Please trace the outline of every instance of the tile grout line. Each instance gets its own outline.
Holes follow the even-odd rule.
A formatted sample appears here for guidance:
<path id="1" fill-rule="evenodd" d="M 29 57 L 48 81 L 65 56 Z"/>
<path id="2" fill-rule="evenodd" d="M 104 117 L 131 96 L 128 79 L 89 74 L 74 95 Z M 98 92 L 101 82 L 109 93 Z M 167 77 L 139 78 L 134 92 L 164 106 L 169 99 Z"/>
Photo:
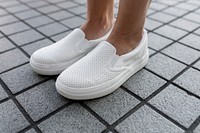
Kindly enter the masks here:
<path id="1" fill-rule="evenodd" d="M 177 122 L 175 121 L 172 120 L 174 119 L 169 120 L 179 127 L 185 130 L 186 130 L 186 128 Z M 154 95 L 156 95 L 161 91 L 165 89 L 170 83 L 169 81 L 169 83 L 167 82 L 165 87 L 156 94 Z M 198 60 L 198 58 L 195 63 L 195 60 L 192 64 L 196 63 Z M 168 117 L 168 121 L 170 118 L 171 117 Z M 128 115 L 125 119 L 129 117 Z M 172 44 L 174 43 L 176 42 L 172 42 Z M 166 25 L 169 23 L 164 24 Z M 199 28 L 198 26 L 197 30 Z M 194 32 L 196 30 L 195 28 Z M 153 95 L 152 99 L 154 97 Z M 123 117 L 122 115 L 121 119 Z M 118 122 L 117 126 L 119 124 Z M 114 128 L 116 126 L 115 124 Z M 189 66 L 191 66 L 190 64 Z M 186 70 L 185 68 L 184 70 Z M 148 100 L 150 100 L 149 98 Z M 131 114 L 133 114 L 132 112 Z M 154 28 L 154 30 L 155 30 L 155 29 Z M 190 34 L 190 33 L 189 32 L 189 34 Z M 157 52 L 157 51 L 156 50 L 156 52 Z M 187 68 L 187 67 L 186 66 L 186 68 Z M 189 68 L 188 67 L 188 69 L 189 69 Z M 182 71 L 183 71 L 183 70 L 182 69 Z M 178 74 L 177 73 L 177 75 L 178 75 Z M 176 77 L 176 76 L 175 75 L 175 77 Z M 172 79 L 173 79 L 173 78 L 172 77 Z M 158 90 L 159 90 L 159 89 L 158 88 Z M 162 114 L 162 116 L 163 116 L 163 115 Z M 165 115 L 165 117 L 166 117 L 166 116 Z M 119 120 L 119 119 L 118 118 L 118 120 Z M 120 121 L 120 123 L 121 123 L 121 122 Z"/>
<path id="2" fill-rule="evenodd" d="M 146 103 L 162 91 L 167 87 L 178 77 L 183 73 L 189 69 L 190 67 L 191 66 L 199 60 L 200 58 L 199 58 L 184 69 L 179 73 L 172 78 L 172 79 L 168 81 L 162 86 L 151 94 L 151 95 L 144 99 L 144 100 L 140 98 L 140 97 L 135 94 L 132 93 L 134 92 L 128 91 L 127 90 L 127 88 L 125 89 L 126 88 L 122 86 L 120 87 L 125 88 L 123 89 L 127 91 L 126 92 L 130 92 L 128 93 L 130 94 L 142 102 L 139 104 L 143 104 L 140 107 L 146 104 L 148 104 Z M 114 128 L 120 123 L 127 118 L 136 111 L 132 111 L 132 110 L 130 111 L 126 114 L 120 118 L 110 126 L 113 128 Z M 164 116 L 161 113 L 161 115 L 166 118 L 177 126 L 184 130 L 184 131 L 188 128 L 186 128 L 179 123 L 174 120 L 170 117 L 166 115 Z M 129 114 L 128 114 L 129 112 L 133 112 Z M 135 108 L 134 106 L 133 110 Z M 148 70 L 147 68 L 146 70 Z M 152 72 L 151 70 L 150 72 Z"/>
<path id="3" fill-rule="evenodd" d="M 10 12 L 14 14 L 25 12 L 23 11 L 27 11 L 34 10 L 38 12 L 37 9 L 38 8 L 48 7 L 50 5 L 55 5 L 51 3 L 49 3 L 49 4 L 37 7 L 32 7 L 28 5 L 26 4 L 28 3 L 21 2 L 23 6 L 24 5 L 28 7 L 29 7 L 29 9 L 21 11 L 15 12 Z M 59 12 L 63 10 L 63 9 L 58 6 L 58 7 L 60 10 L 49 12 L 51 13 L 45 13 L 47 14 L 43 13 L 46 17 L 47 16 L 50 14 Z M 43 16 L 42 14 L 40 15 L 35 16 L 28 18 L 22 20 L 26 20 L 27 22 L 27 20 Z M 19 22 L 21 21 L 13 21 L 15 22 L 8 23 L 1 25 L 0 26 L 5 26 Z M 8 13 L 4 15 L 1 15 L 0 17 L 4 17 L 10 15 L 10 13 L 9 13 L 4 9 L 2 9 Z M 75 8 L 79 6 L 78 4 L 77 6 L 70 7 L 67 9 Z M 70 16 L 69 18 L 65 18 L 67 19 L 71 18 Z M 58 1 L 57 5 L 59 3 Z M 63 0 L 62 3 L 64 2 Z M 35 2 L 30 2 L 33 3 Z M 20 0 L 16 0 L 18 1 Z M 34 9 L 31 9 L 32 8 Z"/>
<path id="4" fill-rule="evenodd" d="M 0 75 L 15 69 L 25 65 L 29 63 L 29 61 L 26 62 L 19 65 L 6 70 L 2 72 L 0 72 Z M 17 49 L 17 48 L 16 47 L 16 49 Z"/>
<path id="5" fill-rule="evenodd" d="M 157 54 L 158 53 L 163 53 L 160 51 L 162 51 L 175 43 L 179 43 L 187 47 L 200 52 L 200 50 L 196 49 L 181 42 L 179 42 L 179 41 L 192 33 L 197 29 L 200 27 L 200 26 L 195 29 L 189 32 L 180 38 L 176 40 L 166 37 L 164 35 L 157 33 L 153 31 L 151 32 L 165 38 L 170 39 L 172 41 L 174 42 L 172 42 L 166 46 L 160 49 L 161 50 L 155 50 L 157 51 L 150 56 L 151 57 Z"/>
<path id="6" fill-rule="evenodd" d="M 88 108 L 90 109 L 89 106 Z M 79 15 L 79 17 L 80 17 L 80 16 Z"/>
<path id="7" fill-rule="evenodd" d="M 5 85 L 7 89 L 4 90 L 9 94 L 9 95 L 13 101 L 17 106 L 18 108 L 22 113 L 28 121 L 29 122 L 31 126 L 33 126 L 36 131 L 40 133 L 41 131 L 37 126 L 29 115 L 22 106 L 12 94 L 12 93 L 9 89 L 4 82 L 0 79 L 0 83 L 1 82 L 5 84 L 3 84 L 5 88 Z M 35 30 L 35 29 L 26 23 L 22 20 L 17 17 L 18 19 L 26 24 L 30 27 Z M 7 39 L 9 39 L 4 33 L 3 34 Z M 10 41 L 14 44 L 16 43 L 12 42 L 12 40 L 10 40 Z M 17 44 L 16 46 L 19 48 Z M 16 15 L 11 14 L 14 16 Z M 8 12 L 8 13 L 12 14 L 9 12 Z M 54 42 L 53 39 L 52 41 Z"/>
<path id="8" fill-rule="evenodd" d="M 29 26 L 31 29 L 32 30 L 33 30 L 41 34 L 43 37 L 47 38 L 52 41 L 55 42 L 54 40 L 50 38 L 46 35 L 41 32 L 26 22 L 22 19 L 18 17 L 14 14 L 9 12 L 10 14 L 20 20 L 20 22 L 22 22 Z M 7 10 L 6 8 L 5 10 Z M 3 32 L 2 31 L 2 33 L 3 33 Z M 5 35 L 5 34 L 4 33 L 4 35 Z M 8 38 L 9 38 L 9 37 L 8 36 Z"/>
<path id="9" fill-rule="evenodd" d="M 51 19 L 65 27 L 71 30 L 73 28 L 68 27 L 70 26 L 65 25 L 59 21 L 49 16 L 50 15 L 47 15 L 55 12 L 46 13 L 44 13 L 40 11 L 36 8 L 34 8 L 28 5 L 24 2 L 22 2 L 20 1 L 21 4 L 25 5 L 34 10 L 40 13 L 42 15 L 40 16 L 45 16 Z M 58 7 L 60 6 L 54 5 L 55 6 L 60 9 L 57 11 L 56 10 L 55 13 L 63 10 L 61 9 L 63 8 Z M 50 4 L 48 5 L 52 5 L 52 3 L 46 1 L 48 3 Z M 30 26 L 32 28 L 36 30 L 38 30 L 34 27 Z M 69 19 L 69 18 L 66 18 L 66 20 Z M 76 16 L 74 16 L 70 18 L 72 18 Z M 49 37 L 47 36 L 45 35 L 45 37 Z M 64 18 L 63 20 L 65 20 Z"/>
<path id="10" fill-rule="evenodd" d="M 82 107 L 84 108 L 92 115 L 100 122 L 107 128 L 103 131 L 102 132 L 110 131 L 114 131 L 115 133 L 119 133 L 114 129 L 110 128 L 110 126 L 108 122 L 107 122 L 100 116 L 88 106 L 83 102 L 85 101 L 81 101 L 79 102 Z"/>
<path id="11" fill-rule="evenodd" d="M 168 57 L 174 60 L 187 66 L 190 65 L 177 59 L 171 56 L 166 54 L 161 51 L 159 51 L 157 52 Z M 194 67 L 195 66 L 191 66 L 192 68 L 198 70 L 196 71 L 200 71 L 199 69 Z M 199 53 L 200 53 L 200 52 L 199 51 Z"/>
<path id="12" fill-rule="evenodd" d="M 6 39 L 7 39 L 19 50 L 28 58 L 29 58 L 29 56 L 27 52 L 25 51 L 12 40 L 1 31 L 0 32 L 0 33 L 4 35 Z"/>
<path id="13" fill-rule="evenodd" d="M 183 127 L 182 126 L 182 128 L 183 128 Z"/>
<path id="14" fill-rule="evenodd" d="M 57 3 L 55 6 L 62 10 L 66 11 L 72 14 L 76 17 L 81 17 L 79 18 L 86 19 L 80 15 L 82 15 L 86 13 L 81 14 L 77 14 L 69 10 L 70 9 L 78 7 L 86 7 L 82 4 L 78 3 L 74 1 L 72 2 L 78 5 L 77 6 L 69 8 L 64 8 L 57 6 Z M 54 4 L 50 2 L 46 0 L 44 0 L 48 3 L 52 4 Z M 67 19 L 66 18 L 66 20 L 67 20 Z M 71 28 L 70 27 L 70 29 L 71 29 Z"/>
<path id="15" fill-rule="evenodd" d="M 184 129 L 186 128 L 181 125 L 178 124 L 180 123 L 176 123 L 176 125 L 180 125 L 178 126 Z M 188 13 L 184 14 L 184 15 L 188 15 L 186 14 Z M 172 20 L 175 21 L 177 19 Z M 169 116 L 168 120 L 170 118 Z M 171 122 L 173 120 L 172 118 Z M 174 123 L 176 122 L 175 120 Z M 167 26 L 167 23 L 166 24 Z"/>
<path id="16" fill-rule="evenodd" d="M 140 100 L 144 107 L 144 105 L 150 106 L 147 104 L 149 104 L 148 101 L 155 97 L 155 96 L 165 89 L 169 84 L 167 81 L 165 84 L 160 87 L 160 88 L 155 91 L 150 95 L 146 98 L 144 99 L 143 99 L 139 96 L 134 93 L 126 88 L 122 86 L 123 90 L 125 91 L 136 98 L 136 99 Z M 175 120 L 167 115 L 163 113 L 163 112 L 152 106 L 151 107 L 151 108 L 163 117 L 165 118 L 178 127 L 185 131 L 187 128 L 186 128 Z M 133 113 L 127 116 L 124 116 L 125 118 L 124 117 L 122 121 L 127 118 L 131 115 L 133 114 Z M 116 126 L 118 125 L 113 125 Z"/>
<path id="17" fill-rule="evenodd" d="M 75 14 L 72 12 L 76 16 L 78 16 L 78 17 L 83 17 L 79 15 L 79 16 L 77 14 Z M 165 25 L 161 25 L 161 26 L 156 28 L 156 29 L 161 27 Z M 49 3 L 48 5 L 52 5 L 53 3 Z M 62 20 L 66 20 L 69 19 L 69 18 L 67 18 Z M 48 24 L 42 25 L 44 26 L 47 25 L 51 23 L 48 23 Z M 62 7 L 61 10 L 58 11 L 55 11 L 55 12 L 58 12 L 62 10 Z M 168 39 L 173 40 L 171 38 L 168 38 Z M 32 9 L 37 11 L 37 9 Z M 45 16 L 49 14 L 44 14 Z M 179 27 L 174 27 L 180 29 Z M 58 34 L 62 34 L 62 33 L 58 33 Z M 63 10 L 66 10 L 67 11 L 66 9 L 63 9 Z M 70 17 L 70 18 L 73 18 L 74 16 L 73 17 Z M 71 8 L 74 8 L 74 7 L 71 7 Z M 156 12 L 159 12 L 160 10 Z M 39 15 L 39 16 L 42 16 L 42 15 Z M 29 43 L 26 44 L 25 45 L 29 44 Z M 164 36 L 165 38 L 167 37 Z M 45 5 L 46 7 L 47 5 Z M 151 19 L 150 17 L 149 19 Z M 53 34 L 52 36 L 54 36 Z M 192 47 L 193 49 L 195 49 Z M 77 7 L 77 6 L 74 6 Z M 35 16 L 38 17 L 38 16 Z M 31 19 L 31 18 L 28 18 Z M 66 30 L 69 31 L 69 30 Z M 188 31 L 185 31 L 188 32 Z M 14 34 L 11 34 L 14 35 Z M 29 42 L 32 43 L 32 42 Z M 158 21 L 156 20 L 156 21 Z M 29 29 L 29 30 L 31 30 Z M 177 3 L 178 4 L 178 3 Z M 25 5 L 25 4 L 24 5 Z M 81 5 L 81 4 L 80 4 Z M 172 6 L 171 7 L 172 7 Z M 59 8 L 59 7 L 58 7 Z M 69 11 L 68 11 L 69 12 Z M 51 14 L 51 13 L 50 14 Z M 185 14 L 184 15 L 185 15 Z M 54 20 L 55 21 L 55 20 Z M 174 21 L 174 20 L 173 21 Z M 18 21 L 19 22 L 19 21 Z M 53 23 L 53 22 L 52 22 Z M 163 23 L 163 22 L 162 22 Z M 40 26 L 39 26 L 40 27 Z M 42 26 L 41 26 L 42 27 Z M 155 29 L 154 29 L 155 30 Z M 181 29 L 182 30 L 182 29 Z M 151 31 L 150 31 L 151 32 Z M 56 35 L 56 34 L 55 35 Z M 37 40 L 36 40 L 37 41 Z M 179 42 L 180 43 L 180 42 Z M 21 46 L 20 46 L 21 47 Z"/>
<path id="18" fill-rule="evenodd" d="M 45 116 L 34 122 L 34 124 L 27 127 L 20 131 L 21 132 L 23 133 L 28 130 L 33 126 L 37 126 L 41 123 L 53 116 L 58 113 L 64 109 L 68 107 L 74 103 L 75 102 L 71 100 L 71 101 L 68 102 L 62 106 L 55 110 Z"/>
<path id="19" fill-rule="evenodd" d="M 195 11 L 200 9 L 200 7 L 197 7 L 197 8 L 187 12 L 182 15 L 178 16 L 175 16 L 173 17 L 177 17 L 173 19 L 168 22 L 164 23 L 166 22 L 162 22 L 158 20 L 152 19 L 154 18 L 149 18 L 152 14 L 147 16 L 147 18 L 155 21 L 158 22 L 162 23 L 162 25 L 157 27 L 158 28 L 156 28 L 152 30 L 149 31 L 153 32 L 158 29 L 166 25 L 169 25 L 170 23 L 175 21 L 181 18 L 182 18 L 187 15 L 191 13 L 195 12 Z M 178 27 L 171 25 L 170 26 L 184 31 L 189 32 Z M 172 5 L 174 6 L 170 6 L 167 8 L 163 10 L 165 10 L 171 7 L 175 7 L 176 5 Z M 188 21 L 198 24 L 197 22 L 194 22 L 190 20 L 188 20 Z M 155 14 L 161 12 L 159 11 L 158 11 L 153 14 Z M 168 15 L 172 16 L 174 15 L 172 15 L 168 14 Z M 174 39 L 169 38 L 172 40 Z M 178 5 L 179 4 L 181 3 L 176 4 Z M 166 14 L 168 13 L 163 13 Z M 163 11 L 162 9 L 161 11 Z"/>
<path id="20" fill-rule="evenodd" d="M 0 77 L 0 83 L 5 91 L 13 102 L 14 102 L 17 107 L 22 114 L 28 122 L 29 124 L 33 126 L 33 127 L 38 133 L 42 133 L 41 130 L 36 126 L 38 125 L 35 125 L 33 120 L 30 116 L 22 106 L 19 102 L 13 95 L 12 93 L 7 86 Z"/>
<path id="21" fill-rule="evenodd" d="M 174 80 L 175 80 L 185 72 L 189 69 L 192 68 L 192 64 L 193 66 L 196 62 L 200 61 L 200 57 L 197 59 L 192 63 L 186 67 L 171 79 L 169 80 L 163 77 L 149 69 L 145 67 L 144 69 L 150 72 L 155 75 L 164 80 L 168 83 L 168 81 L 170 85 L 171 84 L 186 92 L 187 94 L 191 95 L 200 100 L 200 97 L 195 94 L 194 94 L 188 90 L 187 90 L 175 83 L 174 84 Z"/>
<path id="22" fill-rule="evenodd" d="M 11 15 L 18 19 L 19 21 L 16 22 L 22 22 L 28 26 L 29 26 L 30 29 L 29 30 L 33 29 L 34 30 L 38 32 L 42 35 L 45 37 L 41 39 L 43 39 L 46 38 L 52 41 L 52 42 L 56 42 L 48 36 L 44 34 L 38 30 L 37 29 L 26 22 L 25 21 L 14 14 L 8 11 L 7 10 L 6 8 L 2 7 L 3 9 Z M 49 16 L 48 17 L 48 13 L 46 14 L 39 11 L 38 9 L 31 7 L 25 3 L 24 3 L 20 1 L 21 4 L 25 5 L 31 9 L 32 9 L 40 13 L 41 15 L 38 16 L 45 16 L 51 19 L 67 28 L 69 29 L 63 32 L 63 33 L 67 31 L 73 30 L 71 28 L 61 23 L 59 22 L 61 21 L 56 20 L 53 18 Z M 77 16 L 82 18 L 84 17 L 79 16 L 78 15 L 73 13 L 73 12 L 70 12 L 74 15 L 74 16 L 70 18 L 77 17 Z M 7 35 L 2 32 L 5 37 L 11 41 L 9 37 L 7 37 Z M 58 12 L 62 10 L 65 10 L 61 8 L 56 5 L 54 5 L 60 9 L 61 10 L 56 11 Z M 23 49 L 22 50 L 20 45 L 19 48 L 24 52 L 25 52 L 28 57 L 30 57 Z M 57 34 L 57 35 L 62 34 L 62 32 L 58 33 Z M 64 20 L 71 19 L 69 18 L 65 18 L 67 19 L 62 19 Z M 52 3 L 46 2 L 50 4 L 48 5 L 52 5 Z M 66 9 L 67 12 L 69 12 L 71 11 L 69 11 Z M 48 25 L 49 24 L 46 24 L 42 26 Z M 56 34 L 55 35 L 51 35 L 51 36 L 55 36 Z M 18 46 L 17 43 L 16 46 Z M 33 42 L 28 42 L 31 43 Z M 36 17 L 38 17 L 37 15 Z M 30 17 L 29 19 L 31 19 Z M 13 44 L 13 41 L 12 42 Z"/>
<path id="23" fill-rule="evenodd" d="M 200 115 L 191 125 L 188 129 L 187 131 L 186 129 L 186 133 L 190 133 L 194 131 L 200 124 Z"/>

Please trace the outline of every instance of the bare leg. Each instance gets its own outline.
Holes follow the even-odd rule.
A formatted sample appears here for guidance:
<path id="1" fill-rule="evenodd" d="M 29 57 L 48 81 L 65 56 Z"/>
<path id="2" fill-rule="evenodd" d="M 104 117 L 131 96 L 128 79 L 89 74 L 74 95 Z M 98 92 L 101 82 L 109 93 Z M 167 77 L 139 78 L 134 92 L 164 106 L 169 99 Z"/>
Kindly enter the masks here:
<path id="1" fill-rule="evenodd" d="M 87 0 L 87 18 L 86 23 L 81 26 L 81 28 L 84 32 L 86 34 L 86 38 L 89 39 L 95 39 L 100 37 L 104 35 L 112 26 L 114 19 L 113 10 L 114 4 L 114 0 Z"/>
<path id="2" fill-rule="evenodd" d="M 120 0 L 119 10 L 117 19 L 113 30 L 111 34 L 108 38 L 107 41 L 111 43 L 117 50 L 117 54 L 120 55 L 127 53 L 134 49 L 140 41 L 142 37 L 144 24 L 146 15 L 149 5 L 151 1 L 149 0 Z"/>

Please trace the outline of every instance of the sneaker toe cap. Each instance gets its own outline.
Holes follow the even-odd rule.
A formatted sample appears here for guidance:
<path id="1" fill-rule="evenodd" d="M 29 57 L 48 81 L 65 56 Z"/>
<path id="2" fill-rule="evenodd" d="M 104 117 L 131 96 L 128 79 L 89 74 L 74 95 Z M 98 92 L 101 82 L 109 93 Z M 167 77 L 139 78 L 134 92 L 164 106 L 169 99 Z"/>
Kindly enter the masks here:
<path id="1" fill-rule="evenodd" d="M 43 49 L 40 49 L 36 51 L 31 55 L 31 59 L 35 62 L 43 64 L 51 64 L 55 62 L 55 61 L 52 56 L 50 52 L 48 52 L 45 48 L 41 48 Z"/>

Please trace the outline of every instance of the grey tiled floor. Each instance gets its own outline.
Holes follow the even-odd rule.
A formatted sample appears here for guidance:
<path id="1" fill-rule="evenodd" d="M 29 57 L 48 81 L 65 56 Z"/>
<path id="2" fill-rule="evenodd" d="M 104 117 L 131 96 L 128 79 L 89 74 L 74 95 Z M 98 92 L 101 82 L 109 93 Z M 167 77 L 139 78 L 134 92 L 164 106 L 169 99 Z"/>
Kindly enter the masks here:
<path id="1" fill-rule="evenodd" d="M 74 133 L 179 133 L 200 133 L 200 0 L 153 0 L 149 10 L 145 25 L 146 29 L 148 30 L 150 58 L 148 65 L 129 79 L 115 92 L 105 97 L 88 101 L 75 101 L 63 98 L 56 91 L 54 86 L 56 77 L 40 76 L 33 72 L 29 65 L 29 56 L 36 50 L 42 47 L 49 45 L 65 36 L 84 21 L 86 16 L 86 0 L 0 0 L 0 133 L 13 133 L 17 132 L 36 133 L 46 132 L 47 133 L 55 132 Z M 118 1 L 115 1 L 115 16 L 117 16 Z"/>

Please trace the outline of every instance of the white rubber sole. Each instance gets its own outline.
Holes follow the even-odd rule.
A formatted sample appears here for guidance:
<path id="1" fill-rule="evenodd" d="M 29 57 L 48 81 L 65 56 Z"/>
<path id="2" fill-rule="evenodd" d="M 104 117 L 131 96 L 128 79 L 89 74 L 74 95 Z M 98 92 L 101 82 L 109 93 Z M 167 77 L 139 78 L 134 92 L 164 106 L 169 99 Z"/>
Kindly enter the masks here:
<path id="1" fill-rule="evenodd" d="M 54 75 L 58 75 L 67 68 L 80 59 L 84 56 L 83 54 L 83 56 L 79 56 L 69 61 L 55 64 L 42 64 L 35 61 L 31 58 L 30 59 L 30 63 L 31 67 L 33 70 L 34 71 L 39 74 L 42 75 L 50 75 L 48 76 Z"/>
<path id="2" fill-rule="evenodd" d="M 81 90 L 75 89 L 74 92 L 72 88 L 67 88 L 60 82 L 56 81 L 56 88 L 58 92 L 58 93 L 65 97 L 69 99 L 80 100 L 87 100 L 102 97 L 107 95 L 113 92 L 118 89 L 121 85 L 133 75 L 144 67 L 148 62 L 149 56 L 148 52 L 137 62 L 140 62 L 129 71 L 127 71 L 119 80 L 119 78 L 115 80 L 114 84 L 113 84 L 109 87 L 105 88 L 101 86 L 98 86 L 98 88 L 83 90 L 85 89 Z"/>

